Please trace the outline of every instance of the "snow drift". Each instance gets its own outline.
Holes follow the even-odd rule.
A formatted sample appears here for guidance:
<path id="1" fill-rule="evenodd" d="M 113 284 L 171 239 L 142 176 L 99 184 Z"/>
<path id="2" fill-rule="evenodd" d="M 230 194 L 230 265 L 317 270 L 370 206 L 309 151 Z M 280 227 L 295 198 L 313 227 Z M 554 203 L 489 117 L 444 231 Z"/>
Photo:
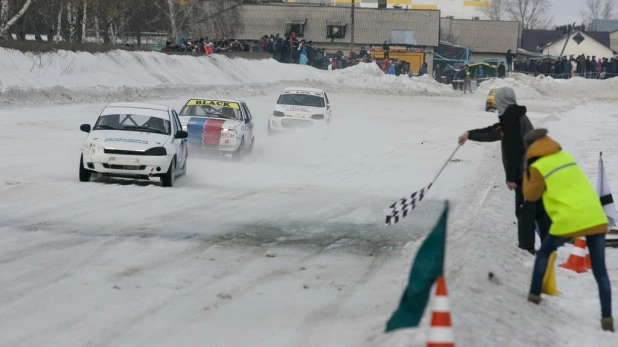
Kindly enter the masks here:
<path id="1" fill-rule="evenodd" d="M 319 70 L 305 66 L 280 64 L 271 59 L 253 60 L 216 55 L 199 57 L 193 56 L 169 55 L 156 52 L 131 52 L 119 50 L 103 53 L 96 53 L 60 51 L 52 53 L 35 54 L 0 48 L 0 80 L 2 87 L 0 102 L 7 103 L 17 102 L 25 103 L 51 102 L 55 103 L 123 100 L 128 101 L 151 99 L 164 99 L 196 93 L 217 93 L 224 90 L 232 90 L 240 96 L 261 94 L 266 86 L 277 82 L 298 80 L 324 73 Z"/>
<path id="2" fill-rule="evenodd" d="M 329 71 L 329 73 L 318 75 L 307 80 L 308 84 L 315 87 L 324 86 L 332 90 L 367 93 L 371 94 L 388 95 L 427 96 L 454 96 L 462 94 L 453 89 L 452 86 L 438 83 L 430 76 L 415 77 L 387 75 L 374 63 L 362 63 L 353 67 L 340 70 Z"/>
<path id="3" fill-rule="evenodd" d="M 588 100 L 605 101 L 612 101 L 616 99 L 616 90 L 618 90 L 618 78 L 613 78 L 605 80 L 598 80 L 586 79 L 578 77 L 570 79 L 556 79 L 541 75 L 536 77 L 528 75 L 516 73 L 506 78 L 489 80 L 481 84 L 479 91 L 486 93 L 492 88 L 508 86 L 514 89 L 518 98 L 525 99 L 538 99 L 557 100 L 584 101 Z"/>

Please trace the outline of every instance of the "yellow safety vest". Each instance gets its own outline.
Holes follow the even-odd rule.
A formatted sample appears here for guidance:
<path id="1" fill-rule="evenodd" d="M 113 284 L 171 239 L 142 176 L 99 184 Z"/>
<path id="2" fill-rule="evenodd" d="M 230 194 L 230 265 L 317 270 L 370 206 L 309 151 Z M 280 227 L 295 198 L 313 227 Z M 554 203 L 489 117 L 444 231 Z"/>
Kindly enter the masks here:
<path id="1" fill-rule="evenodd" d="M 585 174 L 576 163 L 572 155 L 566 152 L 560 151 L 540 158 L 530 165 L 537 169 L 544 178 L 546 189 L 542 197 L 545 209 L 552 222 L 549 233 L 556 236 L 566 235 L 608 223 L 608 219 L 605 214 L 599 198 Z"/>

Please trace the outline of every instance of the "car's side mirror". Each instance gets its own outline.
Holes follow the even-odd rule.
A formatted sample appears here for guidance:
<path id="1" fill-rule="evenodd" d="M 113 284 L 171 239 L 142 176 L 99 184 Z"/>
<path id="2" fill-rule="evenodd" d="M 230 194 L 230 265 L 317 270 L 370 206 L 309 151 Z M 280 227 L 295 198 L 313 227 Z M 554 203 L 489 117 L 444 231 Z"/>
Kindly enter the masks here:
<path id="1" fill-rule="evenodd" d="M 184 139 L 188 137 L 188 132 L 181 130 L 177 132 L 175 136 L 176 139 Z"/>
<path id="2" fill-rule="evenodd" d="M 80 130 L 84 132 L 89 133 L 91 131 L 91 127 L 90 124 L 83 124 L 80 126 Z"/>

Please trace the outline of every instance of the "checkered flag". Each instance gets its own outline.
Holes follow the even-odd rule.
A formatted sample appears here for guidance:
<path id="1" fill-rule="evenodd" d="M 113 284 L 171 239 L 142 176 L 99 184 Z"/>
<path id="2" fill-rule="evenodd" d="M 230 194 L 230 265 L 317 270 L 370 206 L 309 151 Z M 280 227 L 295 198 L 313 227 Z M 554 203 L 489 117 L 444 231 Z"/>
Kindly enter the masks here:
<path id="1" fill-rule="evenodd" d="M 412 193 L 409 197 L 405 197 L 397 201 L 390 206 L 391 211 L 386 216 L 386 225 L 388 226 L 393 225 L 397 223 L 402 219 L 406 217 L 411 211 L 415 209 L 418 203 L 422 201 L 428 190 L 432 187 L 433 183 L 430 183 L 428 187 L 424 188 L 419 191 Z"/>
<path id="2" fill-rule="evenodd" d="M 409 197 L 405 197 L 397 201 L 390 206 L 390 211 L 386 215 L 386 226 L 390 226 L 398 223 L 416 208 L 416 207 L 423 199 L 427 193 L 432 187 L 438 178 L 461 146 L 460 144 L 451 155 L 431 183 L 426 187 L 416 192 L 412 193 Z"/>

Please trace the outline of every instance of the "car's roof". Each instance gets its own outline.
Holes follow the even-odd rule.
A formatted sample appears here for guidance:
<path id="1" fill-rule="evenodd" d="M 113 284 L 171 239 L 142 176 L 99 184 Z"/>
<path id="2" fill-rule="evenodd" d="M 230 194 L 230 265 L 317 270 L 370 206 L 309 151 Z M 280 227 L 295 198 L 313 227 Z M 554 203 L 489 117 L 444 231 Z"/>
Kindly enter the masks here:
<path id="1" fill-rule="evenodd" d="M 119 108 L 128 108 L 147 109 L 163 111 L 169 111 L 170 107 L 168 106 L 157 104 L 148 103 L 128 102 L 118 102 L 114 103 L 111 103 L 107 105 L 106 104 L 106 108 L 118 107 Z"/>
<path id="2" fill-rule="evenodd" d="M 218 98 L 200 97 L 193 97 L 188 99 L 187 100 L 187 101 L 192 100 L 210 100 L 226 102 L 243 103 L 247 104 L 244 101 L 236 99 Z"/>
<path id="3" fill-rule="evenodd" d="M 288 87 L 283 90 L 285 92 L 307 92 L 318 93 L 323 94 L 324 92 L 323 90 L 315 88 L 311 88 L 295 87 Z"/>

